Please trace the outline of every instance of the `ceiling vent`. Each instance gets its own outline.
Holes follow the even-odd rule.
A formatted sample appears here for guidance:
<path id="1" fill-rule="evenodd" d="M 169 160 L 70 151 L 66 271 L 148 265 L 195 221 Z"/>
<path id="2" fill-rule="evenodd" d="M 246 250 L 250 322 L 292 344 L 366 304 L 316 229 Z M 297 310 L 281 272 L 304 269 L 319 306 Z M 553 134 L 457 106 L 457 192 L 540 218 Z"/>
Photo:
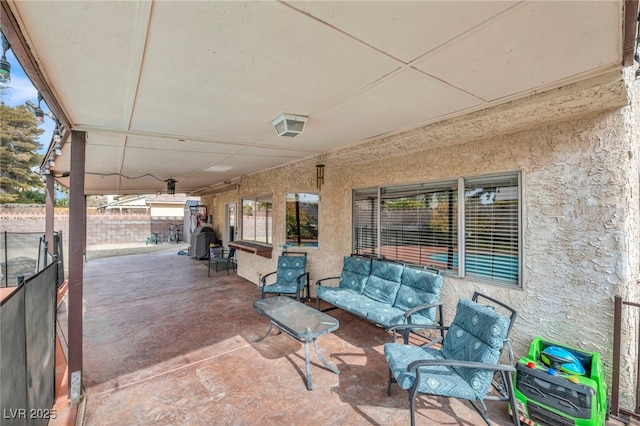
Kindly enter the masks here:
<path id="1" fill-rule="evenodd" d="M 306 122 L 308 118 L 307 116 L 302 116 L 290 114 L 285 114 L 283 113 L 276 118 L 271 122 L 274 127 L 276 132 L 279 136 L 290 137 L 294 137 L 302 133 Z"/>

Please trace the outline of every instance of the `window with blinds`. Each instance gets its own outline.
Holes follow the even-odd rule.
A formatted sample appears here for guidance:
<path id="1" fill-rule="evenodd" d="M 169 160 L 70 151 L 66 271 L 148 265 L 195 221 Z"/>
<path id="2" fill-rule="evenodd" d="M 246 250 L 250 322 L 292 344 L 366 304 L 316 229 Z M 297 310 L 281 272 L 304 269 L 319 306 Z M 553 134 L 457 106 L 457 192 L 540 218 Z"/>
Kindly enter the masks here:
<path id="1" fill-rule="evenodd" d="M 432 184 L 420 184 L 381 188 L 380 193 L 380 254 L 387 259 L 398 260 L 411 264 L 423 265 L 457 271 L 457 267 L 454 262 L 454 255 L 457 250 L 457 181 Z"/>
<path id="2" fill-rule="evenodd" d="M 519 267 L 520 192 L 519 175 L 515 174 L 486 177 L 472 178 L 465 179 L 465 254 L 465 275 L 509 283 L 518 283 Z"/>
<path id="3" fill-rule="evenodd" d="M 514 285 L 519 285 L 520 203 L 520 185 L 518 172 L 513 174 L 387 187 L 359 189 L 353 191 L 353 252 L 360 254 L 371 254 L 381 258 L 400 261 L 410 264 L 427 266 L 458 275 Z M 458 189 L 464 181 L 464 192 Z M 459 240 L 464 249 L 459 248 Z"/>
<path id="4" fill-rule="evenodd" d="M 365 189 L 353 190 L 353 252 L 358 254 L 377 255 L 378 251 L 378 219 L 379 203 L 378 188 L 369 188 Z"/>

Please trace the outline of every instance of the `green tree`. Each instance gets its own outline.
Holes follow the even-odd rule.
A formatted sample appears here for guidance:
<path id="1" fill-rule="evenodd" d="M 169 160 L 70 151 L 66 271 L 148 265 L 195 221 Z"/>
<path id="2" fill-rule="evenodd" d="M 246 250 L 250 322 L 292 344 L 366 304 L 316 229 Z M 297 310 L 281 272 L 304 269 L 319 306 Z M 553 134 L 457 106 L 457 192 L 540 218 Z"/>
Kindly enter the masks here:
<path id="1" fill-rule="evenodd" d="M 297 221 L 296 216 L 295 202 L 286 202 L 286 225 L 287 239 L 294 239 L 297 235 L 297 230 L 299 229 L 301 238 L 306 239 L 317 239 L 318 237 L 317 221 L 313 221 L 304 211 L 298 210 Z"/>
<path id="2" fill-rule="evenodd" d="M 63 196 L 65 197 L 57 198 L 56 198 L 55 202 L 55 206 L 58 207 L 69 207 L 69 200 L 68 196 Z"/>
<path id="3" fill-rule="evenodd" d="M 410 199 L 402 198 L 403 199 L 391 200 L 385 200 L 383 206 L 384 209 L 395 210 L 418 209 L 424 208 L 425 204 L 421 201 L 416 199 L 408 198 Z"/>
<path id="4" fill-rule="evenodd" d="M 54 205 L 57 207 L 69 207 L 69 197 L 68 190 L 60 185 L 55 184 L 55 190 L 56 196 Z M 87 206 L 94 206 L 96 205 L 94 201 L 96 197 L 91 196 L 86 198 L 86 202 Z"/>
<path id="5" fill-rule="evenodd" d="M 17 198 L 12 203 L 29 204 L 45 204 L 45 194 L 43 190 L 37 191 L 39 190 L 25 190 L 19 192 Z"/>
<path id="6" fill-rule="evenodd" d="M 42 157 L 37 151 L 42 147 L 37 138 L 45 131 L 38 127 L 34 116 L 24 106 L 10 107 L 1 102 L 0 107 L 0 203 L 16 203 L 33 202 L 35 192 L 43 192 L 44 185 L 39 176 L 33 169 L 40 165 Z"/>

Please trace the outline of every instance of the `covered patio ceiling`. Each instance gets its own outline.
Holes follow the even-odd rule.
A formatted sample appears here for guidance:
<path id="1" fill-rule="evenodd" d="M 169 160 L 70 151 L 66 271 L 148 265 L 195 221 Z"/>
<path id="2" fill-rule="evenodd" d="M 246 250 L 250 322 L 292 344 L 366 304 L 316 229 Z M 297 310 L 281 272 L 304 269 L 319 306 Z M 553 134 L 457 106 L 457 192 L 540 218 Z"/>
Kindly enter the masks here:
<path id="1" fill-rule="evenodd" d="M 632 63 L 638 7 L 638 1 L 418 1 L 414 2 L 310 1 L 211 2 L 165 1 L 35 2 L 2 0 L 2 27 L 14 51 L 57 118 L 70 129 L 87 131 L 85 194 L 129 194 L 165 191 L 167 178 L 176 179 L 176 191 L 203 195 L 246 175 L 304 159 L 321 157 L 342 148 L 469 113 L 614 70 Z M 302 134 L 294 138 L 277 136 L 270 122 L 282 112 L 310 117 Z M 53 171 L 59 182 L 67 186 L 70 167 L 70 138 L 66 139 Z"/>

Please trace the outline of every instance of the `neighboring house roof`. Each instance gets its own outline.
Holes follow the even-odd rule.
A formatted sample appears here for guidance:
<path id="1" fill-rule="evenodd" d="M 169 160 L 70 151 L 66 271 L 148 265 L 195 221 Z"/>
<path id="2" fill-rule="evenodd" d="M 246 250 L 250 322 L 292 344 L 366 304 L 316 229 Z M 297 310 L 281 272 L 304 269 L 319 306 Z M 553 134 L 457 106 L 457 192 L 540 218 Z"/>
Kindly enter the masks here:
<path id="1" fill-rule="evenodd" d="M 168 205 L 174 205 L 177 207 L 182 208 L 186 205 L 198 205 L 200 201 L 200 197 L 190 197 L 185 194 L 178 194 L 172 195 L 162 194 L 158 195 L 154 194 L 143 194 L 145 195 L 140 195 L 120 197 L 116 197 L 111 201 L 96 208 L 106 210 L 117 209 L 143 209 L 147 210 L 157 205 L 167 206 Z"/>

